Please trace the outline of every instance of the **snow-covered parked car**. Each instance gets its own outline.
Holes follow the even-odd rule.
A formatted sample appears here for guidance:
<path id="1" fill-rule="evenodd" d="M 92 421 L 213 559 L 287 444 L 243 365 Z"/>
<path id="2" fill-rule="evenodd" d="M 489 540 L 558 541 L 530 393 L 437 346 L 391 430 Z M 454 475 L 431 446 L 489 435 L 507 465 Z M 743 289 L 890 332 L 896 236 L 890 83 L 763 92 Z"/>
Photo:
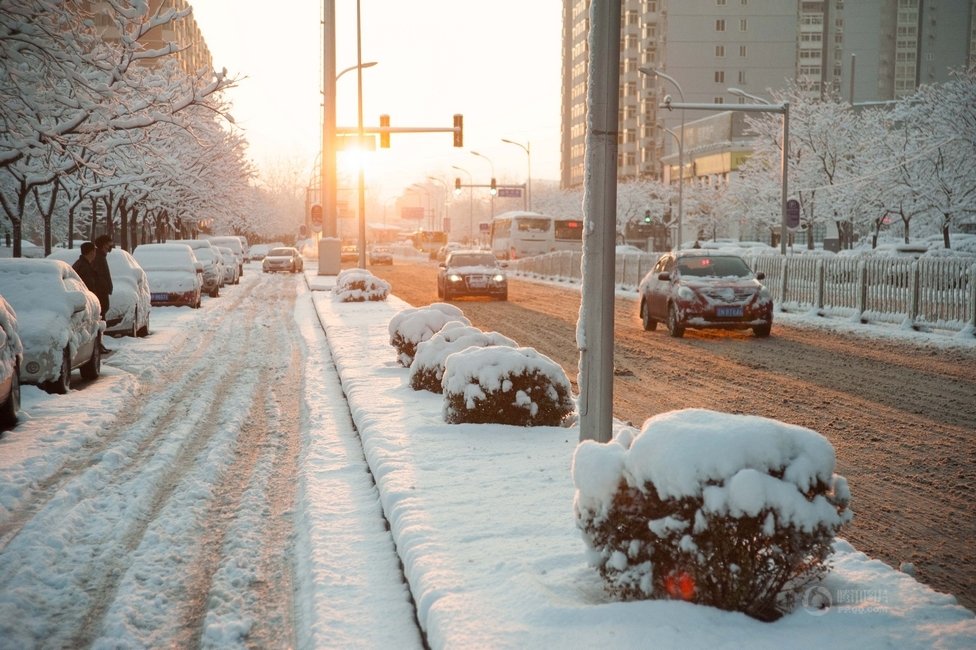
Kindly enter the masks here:
<path id="1" fill-rule="evenodd" d="M 245 257 L 245 251 L 244 244 L 241 237 L 235 236 L 207 236 L 202 238 L 209 240 L 214 246 L 223 246 L 231 249 L 234 254 L 236 262 L 239 268 L 239 275 L 243 276 L 244 272 L 243 265 Z"/>
<path id="2" fill-rule="evenodd" d="M 132 255 L 145 271 L 149 279 L 151 304 L 155 306 L 173 305 L 199 308 L 201 303 L 203 264 L 196 259 L 192 250 L 186 244 L 159 243 L 139 245 Z"/>
<path id="3" fill-rule="evenodd" d="M 9 303 L 0 294 L 0 430 L 5 430 L 13 427 L 17 421 L 17 412 L 20 408 L 20 389 L 19 372 L 23 357 L 23 347 L 19 336 L 16 315 Z"/>
<path id="4" fill-rule="evenodd" d="M 101 338 L 105 323 L 100 318 L 100 304 L 95 294 L 88 290 L 72 267 L 61 260 L 20 258 L 0 260 L 0 292 L 13 308 L 16 314 L 19 332 L 24 351 L 20 374 L 21 383 L 36 384 L 48 392 L 63 394 L 70 390 L 72 370 L 79 368 L 84 379 L 98 378 L 101 366 Z"/>
<path id="5" fill-rule="evenodd" d="M 106 333 L 111 335 L 132 336 L 146 336 L 149 332 L 149 322 L 151 305 L 149 281 L 145 272 L 131 254 L 121 248 L 115 247 L 108 253 L 107 258 L 113 284 L 113 291 L 110 297 L 110 306 L 106 316 Z M 76 262 L 80 255 L 79 249 L 55 249 L 47 258 L 60 260 L 72 265 Z"/>
<path id="6" fill-rule="evenodd" d="M 224 271 L 220 256 L 214 243 L 204 239 L 197 240 L 170 240 L 165 243 L 184 244 L 191 248 L 196 259 L 203 264 L 202 283 L 202 292 L 207 294 L 211 297 L 218 297 L 220 288 L 224 285 Z M 230 263 L 237 263 L 233 259 Z"/>
<path id="7" fill-rule="evenodd" d="M 235 262 L 235 257 L 232 250 L 224 246 L 218 246 L 217 249 L 222 259 L 224 274 L 224 284 L 239 284 L 240 278 L 240 269 Z"/>

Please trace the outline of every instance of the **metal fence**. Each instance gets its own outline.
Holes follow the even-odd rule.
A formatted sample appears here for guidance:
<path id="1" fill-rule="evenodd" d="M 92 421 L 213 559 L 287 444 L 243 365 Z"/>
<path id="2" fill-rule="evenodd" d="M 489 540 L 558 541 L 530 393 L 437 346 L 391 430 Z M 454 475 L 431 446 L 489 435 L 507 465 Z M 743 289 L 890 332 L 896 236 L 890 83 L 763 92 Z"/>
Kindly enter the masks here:
<path id="1" fill-rule="evenodd" d="M 954 257 L 925 257 L 918 259 L 887 257 L 830 257 L 758 255 L 745 257 L 754 270 L 765 274 L 765 282 L 779 308 L 783 311 L 816 309 L 821 314 L 846 315 L 864 322 L 879 322 L 901 324 L 917 328 L 963 329 L 968 326 L 976 327 L 976 258 Z M 580 281 L 582 253 L 563 251 L 511 261 L 508 268 L 517 274 L 555 281 Z M 616 255 L 615 263 L 615 283 L 618 288 L 636 290 L 640 281 L 655 264 L 661 253 L 628 253 Z"/>

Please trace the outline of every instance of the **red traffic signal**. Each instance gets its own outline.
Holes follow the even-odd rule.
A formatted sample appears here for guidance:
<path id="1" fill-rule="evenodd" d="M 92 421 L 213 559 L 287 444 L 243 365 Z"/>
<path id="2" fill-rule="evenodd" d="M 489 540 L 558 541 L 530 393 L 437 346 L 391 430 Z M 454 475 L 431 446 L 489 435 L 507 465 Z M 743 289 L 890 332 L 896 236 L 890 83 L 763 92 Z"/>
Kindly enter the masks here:
<path id="1" fill-rule="evenodd" d="M 380 115 L 380 148 L 390 148 L 390 134 L 388 130 L 383 130 L 384 128 L 388 129 L 390 122 L 390 115 Z"/>
<path id="2" fill-rule="evenodd" d="M 453 135 L 453 147 L 463 147 L 463 114 L 455 114 L 453 117 L 454 134 Z"/>

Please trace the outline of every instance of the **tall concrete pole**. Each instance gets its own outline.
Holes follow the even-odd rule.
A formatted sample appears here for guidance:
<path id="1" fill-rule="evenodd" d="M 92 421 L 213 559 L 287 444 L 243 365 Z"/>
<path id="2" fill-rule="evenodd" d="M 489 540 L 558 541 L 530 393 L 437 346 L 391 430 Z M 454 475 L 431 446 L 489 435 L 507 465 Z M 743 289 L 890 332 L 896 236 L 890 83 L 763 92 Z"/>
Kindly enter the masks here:
<path id="1" fill-rule="evenodd" d="M 336 138 L 336 60 L 335 44 L 336 36 L 335 13 L 335 0 L 323 0 L 323 128 L 322 132 L 321 187 L 323 206 L 323 232 L 325 237 L 337 237 L 337 170 L 335 144 Z"/>
<path id="2" fill-rule="evenodd" d="M 618 0 L 593 0 L 590 9 L 589 57 L 586 147 L 584 181 L 584 229 L 582 267 L 582 299 L 576 336 L 580 355 L 578 382 L 579 386 L 580 440 L 610 441 L 612 435 L 614 298 L 616 219 L 616 204 L 621 4 Z"/>

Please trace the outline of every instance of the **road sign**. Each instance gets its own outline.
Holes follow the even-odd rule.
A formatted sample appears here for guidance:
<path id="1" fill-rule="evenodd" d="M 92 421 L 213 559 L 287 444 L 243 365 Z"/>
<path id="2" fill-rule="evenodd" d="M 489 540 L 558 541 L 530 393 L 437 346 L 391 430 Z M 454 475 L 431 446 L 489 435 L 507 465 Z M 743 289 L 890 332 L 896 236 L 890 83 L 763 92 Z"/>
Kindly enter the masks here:
<path id="1" fill-rule="evenodd" d="M 497 191 L 497 196 L 500 198 L 522 198 L 522 188 L 508 188 L 500 187 Z"/>
<path id="2" fill-rule="evenodd" d="M 321 205 L 317 204 L 311 206 L 310 217 L 311 228 L 313 232 L 320 233 L 322 230 L 323 210 Z"/>
<path id="3" fill-rule="evenodd" d="M 800 205 L 798 200 L 794 199 L 789 199 L 786 203 L 787 228 L 792 231 L 797 229 L 800 224 Z"/>

